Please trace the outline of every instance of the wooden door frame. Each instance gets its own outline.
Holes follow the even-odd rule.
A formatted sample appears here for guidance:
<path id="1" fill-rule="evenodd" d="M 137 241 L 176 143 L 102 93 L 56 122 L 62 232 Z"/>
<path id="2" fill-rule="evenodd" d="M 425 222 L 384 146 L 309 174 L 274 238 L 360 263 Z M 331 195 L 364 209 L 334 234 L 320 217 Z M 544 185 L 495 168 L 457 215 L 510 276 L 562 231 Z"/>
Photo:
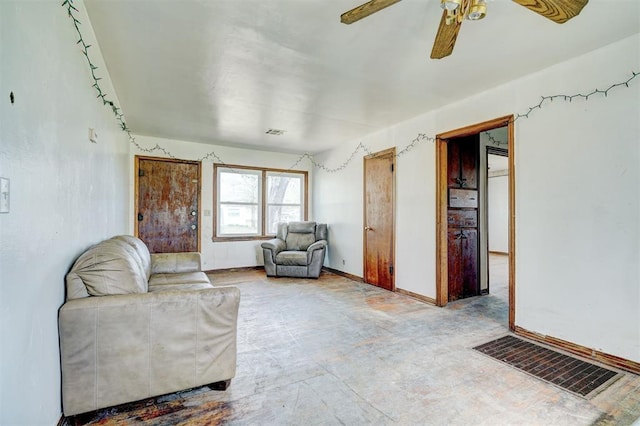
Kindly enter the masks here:
<path id="1" fill-rule="evenodd" d="M 396 175 L 397 169 L 396 158 L 396 148 L 394 147 L 370 154 L 363 158 L 363 238 L 363 281 L 366 282 L 367 272 L 367 267 L 366 256 L 367 248 L 366 244 L 367 240 L 365 226 L 367 226 L 367 214 L 366 209 L 367 205 L 366 196 L 366 171 L 365 162 L 368 160 L 387 155 L 390 153 L 392 154 L 392 165 L 393 169 L 392 178 L 392 192 L 391 196 L 392 200 L 392 209 L 391 213 L 392 217 L 392 229 L 391 256 L 393 267 L 393 273 L 391 275 L 392 282 L 391 291 L 395 292 L 396 288 L 395 283 L 396 269 L 395 265 L 396 241 L 395 235 L 396 231 Z"/>
<path id="2" fill-rule="evenodd" d="M 514 138 L 514 115 L 509 115 L 436 135 L 436 306 L 447 306 L 448 300 L 448 255 L 447 232 L 448 227 L 447 216 L 448 197 L 447 190 L 447 140 L 476 134 L 500 127 L 507 127 L 509 160 L 508 180 L 509 192 L 509 222 L 508 226 L 509 266 L 509 330 L 515 330 L 515 292 L 516 288 L 515 277 L 515 170 L 514 165 L 515 161 Z"/>
<path id="3" fill-rule="evenodd" d="M 198 211 L 197 234 L 197 251 L 201 253 L 201 225 L 202 219 L 201 215 L 202 207 L 202 163 L 198 161 L 174 159 L 170 158 L 135 155 L 134 160 L 134 236 L 139 237 L 138 219 L 137 218 L 139 210 L 138 208 L 139 188 L 139 174 L 140 160 L 162 161 L 178 163 L 184 163 L 196 165 L 198 166 Z"/>

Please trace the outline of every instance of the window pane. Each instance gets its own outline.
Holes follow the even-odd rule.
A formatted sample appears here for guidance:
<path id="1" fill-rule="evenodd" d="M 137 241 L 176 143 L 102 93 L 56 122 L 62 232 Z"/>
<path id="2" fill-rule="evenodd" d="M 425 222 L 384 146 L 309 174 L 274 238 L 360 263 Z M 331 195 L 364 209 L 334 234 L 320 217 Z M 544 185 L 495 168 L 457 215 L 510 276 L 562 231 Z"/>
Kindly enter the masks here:
<path id="1" fill-rule="evenodd" d="M 246 205 L 220 204 L 220 214 L 219 223 L 220 225 L 219 234 L 224 235 L 256 235 L 259 233 L 258 216 L 258 205 Z"/>
<path id="2" fill-rule="evenodd" d="M 267 177 L 268 203 L 271 204 L 301 204 L 301 194 L 302 178 L 283 175 L 270 175 Z"/>
<path id="3" fill-rule="evenodd" d="M 221 171 L 219 175 L 219 180 L 220 202 L 259 203 L 259 194 L 260 180 L 258 174 L 238 172 L 233 172 Z"/>
<path id="4" fill-rule="evenodd" d="M 301 206 L 277 206 L 271 205 L 268 207 L 267 220 L 267 234 L 276 234 L 277 230 L 277 224 L 281 222 L 298 221 L 302 220 L 302 211 Z"/>

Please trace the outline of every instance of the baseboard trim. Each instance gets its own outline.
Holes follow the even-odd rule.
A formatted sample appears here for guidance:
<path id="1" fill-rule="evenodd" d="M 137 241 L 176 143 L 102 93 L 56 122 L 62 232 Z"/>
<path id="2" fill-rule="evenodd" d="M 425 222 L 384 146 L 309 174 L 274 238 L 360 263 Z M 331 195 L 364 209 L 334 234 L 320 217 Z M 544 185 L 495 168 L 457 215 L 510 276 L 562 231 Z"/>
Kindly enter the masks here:
<path id="1" fill-rule="evenodd" d="M 430 304 L 436 306 L 436 300 L 427 296 L 422 295 L 406 290 L 398 288 L 396 288 L 395 291 L 396 292 L 412 298 L 422 302 Z"/>
<path id="2" fill-rule="evenodd" d="M 356 275 L 350 274 L 346 272 L 342 271 L 332 268 L 324 266 L 323 265 L 323 270 L 350 279 L 354 281 L 360 282 L 364 282 L 363 278 Z"/>
<path id="3" fill-rule="evenodd" d="M 583 357 L 594 360 L 606 365 L 628 371 L 635 374 L 640 374 L 640 363 L 613 355 L 598 351 L 591 348 L 550 336 L 544 335 L 530 331 L 516 325 L 514 332 L 517 335 L 552 346 Z"/>
<path id="4" fill-rule="evenodd" d="M 207 274 L 212 273 L 236 272 L 247 271 L 260 270 L 264 270 L 264 266 L 250 266 L 246 267 L 237 267 L 229 268 L 217 269 L 202 271 Z"/>

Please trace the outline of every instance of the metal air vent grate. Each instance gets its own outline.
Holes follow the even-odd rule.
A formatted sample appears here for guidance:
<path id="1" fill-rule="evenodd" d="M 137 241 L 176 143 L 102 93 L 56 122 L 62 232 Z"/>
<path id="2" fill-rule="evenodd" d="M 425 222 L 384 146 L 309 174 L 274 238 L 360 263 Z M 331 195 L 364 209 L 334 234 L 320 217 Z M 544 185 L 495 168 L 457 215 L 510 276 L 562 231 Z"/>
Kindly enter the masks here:
<path id="1" fill-rule="evenodd" d="M 283 135 L 285 132 L 285 130 L 275 129 L 269 129 L 264 133 L 271 135 Z"/>

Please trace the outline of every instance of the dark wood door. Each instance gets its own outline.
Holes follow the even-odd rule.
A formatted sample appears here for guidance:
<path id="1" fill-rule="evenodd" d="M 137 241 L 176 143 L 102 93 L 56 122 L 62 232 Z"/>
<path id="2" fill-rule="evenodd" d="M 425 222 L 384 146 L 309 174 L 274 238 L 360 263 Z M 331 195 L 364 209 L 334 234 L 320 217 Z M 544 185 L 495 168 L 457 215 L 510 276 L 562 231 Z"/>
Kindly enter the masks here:
<path id="1" fill-rule="evenodd" d="M 165 159 L 136 157 L 136 234 L 148 247 L 151 253 L 163 253 L 199 251 L 199 223 L 200 163 Z"/>
<path id="2" fill-rule="evenodd" d="M 367 156 L 364 160 L 364 252 L 364 282 L 392 291 L 395 289 L 394 276 L 394 209 L 395 185 L 394 181 L 395 169 L 395 149 L 390 149 Z"/>
<path id="3" fill-rule="evenodd" d="M 479 138 L 477 134 L 469 137 L 450 139 L 447 144 L 448 198 L 447 232 L 448 240 L 448 301 L 480 295 L 479 280 L 478 210 L 479 206 Z"/>

